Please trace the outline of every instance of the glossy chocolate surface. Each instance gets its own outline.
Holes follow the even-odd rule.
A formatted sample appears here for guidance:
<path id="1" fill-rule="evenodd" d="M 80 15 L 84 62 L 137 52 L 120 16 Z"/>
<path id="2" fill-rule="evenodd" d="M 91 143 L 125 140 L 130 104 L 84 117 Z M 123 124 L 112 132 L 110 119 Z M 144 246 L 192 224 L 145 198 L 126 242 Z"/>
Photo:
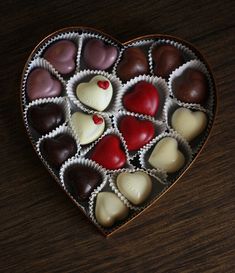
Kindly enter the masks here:
<path id="1" fill-rule="evenodd" d="M 71 166 L 65 171 L 64 178 L 65 186 L 72 196 L 77 200 L 85 200 L 89 197 L 91 193 L 96 187 L 102 183 L 102 176 L 98 171 L 93 168 L 83 165 L 79 164 L 75 164 Z"/>
<path id="2" fill-rule="evenodd" d="M 161 45 L 154 47 L 152 51 L 152 56 L 154 64 L 154 73 L 155 75 L 163 78 L 167 78 L 171 73 L 173 71 L 181 65 L 183 64 L 184 60 L 183 56 L 180 50 L 174 46 L 170 45 Z"/>
<path id="3" fill-rule="evenodd" d="M 48 133 L 60 125 L 65 121 L 64 112 L 61 105 L 60 105 L 53 103 L 47 103 L 43 104 L 35 105 L 29 108 L 28 113 L 28 119 L 31 126 L 40 134 L 44 134 Z"/>
<path id="4" fill-rule="evenodd" d="M 143 74 L 147 74 L 149 70 L 148 67 L 148 63 L 147 58 L 144 52 L 141 48 L 135 47 L 130 47 L 125 50 L 121 60 L 117 67 L 117 75 L 121 80 L 126 81 L 130 80 L 130 79 Z"/>
<path id="5" fill-rule="evenodd" d="M 75 141 L 74 138 L 69 135 L 65 133 L 63 133 L 53 138 L 47 138 L 42 142 L 41 147 L 42 152 L 49 164 L 56 168 L 59 168 L 67 159 L 71 157 L 75 154 L 77 150 L 77 146 Z"/>

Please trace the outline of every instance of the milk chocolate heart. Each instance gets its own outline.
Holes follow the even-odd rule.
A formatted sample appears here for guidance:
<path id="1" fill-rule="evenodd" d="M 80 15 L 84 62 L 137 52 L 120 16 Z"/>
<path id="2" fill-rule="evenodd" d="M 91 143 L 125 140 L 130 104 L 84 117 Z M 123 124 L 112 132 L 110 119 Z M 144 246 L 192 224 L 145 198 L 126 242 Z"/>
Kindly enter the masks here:
<path id="1" fill-rule="evenodd" d="M 148 73 L 148 63 L 147 59 L 143 50 L 137 47 L 130 47 L 132 48 L 127 48 L 124 52 L 122 59 L 116 68 L 118 77 L 123 81 L 127 81 L 134 77 Z"/>
<path id="2" fill-rule="evenodd" d="M 41 98 L 54 97 L 61 95 L 62 89 L 62 85 L 59 80 L 55 79 L 47 70 L 40 68 L 35 68 L 29 75 L 27 82 L 27 86 L 26 88 L 28 97 L 30 101 Z"/>
<path id="3" fill-rule="evenodd" d="M 213 77 L 205 59 L 193 46 L 178 38 L 162 35 L 152 35 L 139 38 L 123 44 L 96 30 L 83 27 L 75 27 L 61 30 L 51 35 L 40 43 L 29 57 L 22 76 L 22 107 L 27 130 L 34 147 L 39 153 L 49 171 L 77 206 L 105 235 L 109 235 L 141 212 L 143 208 L 152 204 L 163 195 L 165 189 L 177 181 L 191 164 L 202 147 L 209 134 L 216 110 L 216 91 Z M 176 99 L 188 103 L 200 103 L 201 105 L 184 105 L 186 109 L 194 109 L 189 113 L 177 109 L 183 106 Z M 161 132 L 156 132 L 154 123 L 162 127 Z M 206 114 L 206 121 L 204 116 L 196 114 L 196 110 Z M 69 103 L 59 103 L 58 96 Z M 60 107 L 64 115 L 62 119 L 57 107 Z M 42 135 L 39 140 L 35 130 Z M 101 69 L 101 71 L 92 71 L 88 69 Z M 31 116 L 32 109 L 36 109 L 35 113 Z M 139 206 L 136 211 L 132 206 Z M 181 57 L 187 55 L 187 60 Z M 69 134 L 74 132 L 74 138 Z M 55 104 L 55 108 L 49 109 Z"/>
<path id="4" fill-rule="evenodd" d="M 126 116 L 121 119 L 121 120 L 119 124 L 119 128 L 126 142 L 129 151 L 132 151 L 137 150 L 144 146 L 146 144 L 154 137 L 155 131 L 153 124 L 153 123 L 147 120 L 139 120 L 135 117 L 131 116 Z"/>
<path id="5" fill-rule="evenodd" d="M 115 170 L 113 169 L 118 169 L 124 166 L 126 162 L 126 156 L 121 146 L 121 142 L 119 138 L 115 135 L 106 135 L 97 143 L 92 153 L 90 158 L 102 166 L 108 169 Z"/>
<path id="6" fill-rule="evenodd" d="M 159 45 L 155 47 L 154 47 L 152 51 L 152 56 L 154 63 L 154 74 L 160 77 L 167 78 L 170 74 L 173 71 L 177 68 L 184 63 L 184 60 L 182 52 L 179 49 L 172 45 Z"/>
<path id="7" fill-rule="evenodd" d="M 77 49 L 75 45 L 72 41 L 68 40 L 61 40 L 55 43 L 46 50 L 44 54 L 44 58 L 51 63 L 54 67 L 58 71 L 62 74 L 67 74 L 73 72 L 75 68 L 76 62 L 75 64 L 76 57 L 76 53 Z"/>
<path id="8" fill-rule="evenodd" d="M 158 91 L 155 86 L 150 83 L 144 81 L 140 81 L 128 92 L 124 95 L 123 100 L 123 104 L 127 110 L 137 113 L 142 114 L 153 116 L 155 116 L 157 112 L 159 105 L 159 96 Z"/>
<path id="9" fill-rule="evenodd" d="M 111 66 L 112 66 L 115 61 L 117 57 L 118 52 L 116 47 L 110 45 L 106 45 L 102 40 L 96 39 L 91 39 L 85 44 L 83 55 L 84 53 L 84 59 L 86 64 L 88 68 L 93 69 L 103 70 L 107 69 Z"/>

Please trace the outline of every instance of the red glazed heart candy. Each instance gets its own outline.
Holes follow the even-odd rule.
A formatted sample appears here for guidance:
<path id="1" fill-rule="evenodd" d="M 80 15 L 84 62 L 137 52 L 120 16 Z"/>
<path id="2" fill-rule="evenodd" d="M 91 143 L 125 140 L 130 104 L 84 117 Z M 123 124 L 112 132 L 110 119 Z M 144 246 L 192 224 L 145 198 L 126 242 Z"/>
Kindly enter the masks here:
<path id="1" fill-rule="evenodd" d="M 154 136 L 155 132 L 154 128 L 153 123 L 147 120 L 140 120 L 135 117 L 131 116 L 126 116 L 121 119 L 119 126 L 120 131 L 122 134 L 126 142 L 129 151 L 133 151 L 139 149 L 149 142 Z"/>
<path id="2" fill-rule="evenodd" d="M 121 142 L 119 138 L 115 135 L 106 135 L 101 139 L 95 147 L 91 155 L 91 159 L 93 160 L 102 166 L 108 169 L 118 169 L 124 166 L 126 162 L 126 157 L 125 153 L 122 149 L 121 146 Z"/>
<path id="3" fill-rule="evenodd" d="M 144 81 L 140 81 L 135 85 L 131 91 L 126 93 L 123 98 L 123 103 L 126 109 L 133 112 L 152 116 L 155 116 L 157 112 L 159 105 L 159 94 L 157 88 L 152 84 Z"/>

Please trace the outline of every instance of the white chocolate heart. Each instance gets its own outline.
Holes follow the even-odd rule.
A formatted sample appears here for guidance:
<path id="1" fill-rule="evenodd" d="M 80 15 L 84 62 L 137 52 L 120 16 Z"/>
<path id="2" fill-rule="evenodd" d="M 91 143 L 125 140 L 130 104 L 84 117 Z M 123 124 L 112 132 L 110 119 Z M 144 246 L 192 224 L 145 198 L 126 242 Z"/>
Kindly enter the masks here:
<path id="1" fill-rule="evenodd" d="M 207 125 L 207 117 L 205 113 L 201 111 L 196 111 L 194 112 L 186 108 L 180 107 L 182 108 L 179 108 L 173 113 L 171 121 L 172 127 L 188 141 L 192 140 L 199 135 L 204 131 Z"/>
<path id="2" fill-rule="evenodd" d="M 96 202 L 95 213 L 96 219 L 98 223 L 105 227 L 109 227 L 113 225 L 116 221 L 121 220 L 122 220 L 127 217 L 129 210 L 124 204 L 117 196 L 116 194 L 109 192 L 99 192 L 97 196 Z"/>
<path id="3" fill-rule="evenodd" d="M 79 83 L 76 89 L 76 93 L 79 100 L 84 104 L 94 109 L 99 111 L 103 111 L 106 109 L 110 102 L 112 98 L 113 90 L 111 82 L 105 77 L 100 75 L 96 75 L 98 76 L 93 77 L 89 82 Z M 100 87 L 99 82 L 102 84 L 102 82 L 105 83 L 103 87 Z"/>
<path id="4" fill-rule="evenodd" d="M 138 205 L 144 202 L 147 198 L 151 192 L 152 188 L 152 183 L 151 179 L 149 175 L 141 171 L 136 171 L 138 172 L 130 173 L 126 172 L 120 173 L 117 177 L 117 186 L 120 192 L 132 203 L 136 205 Z"/>
<path id="5" fill-rule="evenodd" d="M 79 112 L 74 112 L 76 113 L 72 114 L 71 119 L 72 126 L 75 132 L 79 139 L 80 144 L 83 145 L 88 144 L 94 141 L 100 137 L 104 131 L 105 127 L 105 121 L 103 117 L 99 115 L 92 115 L 86 114 Z"/>
<path id="6" fill-rule="evenodd" d="M 154 168 L 158 168 L 164 170 L 169 173 L 173 173 L 177 171 L 181 168 L 182 168 L 185 162 L 185 158 L 181 151 L 178 150 L 178 145 L 177 140 L 171 137 L 166 137 L 162 139 L 161 139 L 156 145 L 151 154 L 148 161 Z"/>

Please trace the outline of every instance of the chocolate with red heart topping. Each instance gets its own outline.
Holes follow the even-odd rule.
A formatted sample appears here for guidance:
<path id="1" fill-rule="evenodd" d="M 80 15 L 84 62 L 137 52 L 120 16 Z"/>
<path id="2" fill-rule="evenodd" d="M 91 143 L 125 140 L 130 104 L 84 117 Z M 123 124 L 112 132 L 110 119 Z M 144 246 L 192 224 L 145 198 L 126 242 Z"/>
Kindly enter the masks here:
<path id="1" fill-rule="evenodd" d="M 157 88 L 152 84 L 145 81 L 141 81 L 136 84 L 135 84 L 133 88 L 124 95 L 123 100 L 123 104 L 127 110 L 137 113 L 142 114 L 153 116 L 155 116 L 157 112 L 159 105 L 159 94 Z"/>
<path id="2" fill-rule="evenodd" d="M 102 166 L 108 169 L 118 169 L 124 166 L 126 162 L 126 156 L 121 146 L 121 142 L 118 136 L 110 134 L 105 136 L 98 142 L 94 148 L 90 157 L 93 160 Z"/>
<path id="3" fill-rule="evenodd" d="M 152 122 L 147 120 L 140 120 L 133 116 L 125 116 L 120 120 L 119 125 L 119 129 L 123 136 L 126 142 L 129 151 L 133 151 L 139 149 L 149 142 L 154 137 L 155 131 L 154 127 Z"/>
<path id="4" fill-rule="evenodd" d="M 66 189 L 70 192 L 69 193 L 77 200 L 85 201 L 90 195 L 93 190 L 102 183 L 102 176 L 99 171 L 98 171 L 93 168 L 80 164 L 75 164 L 67 168 L 64 174 L 64 181 Z"/>
<path id="5" fill-rule="evenodd" d="M 181 100 L 182 102 L 191 103 L 204 104 L 208 96 L 209 90 L 208 81 L 206 75 L 200 71 L 196 69 L 192 68 L 187 68 L 189 69 L 184 70 L 184 72 L 174 80 L 173 87 L 173 91 L 177 99 Z"/>
<path id="6" fill-rule="evenodd" d="M 60 95 L 62 91 L 62 85 L 59 80 L 58 80 L 49 73 L 46 69 L 40 68 L 36 68 L 30 73 L 28 77 L 26 86 L 26 90 L 29 100 L 33 100 L 41 98 L 54 97 L 56 97 Z"/>
<path id="7" fill-rule="evenodd" d="M 161 45 L 154 47 L 152 51 L 152 56 L 154 63 L 154 74 L 160 77 L 167 78 L 170 74 L 173 71 L 178 67 L 183 64 L 184 60 L 182 52 L 179 49 L 172 45 Z"/>
<path id="8" fill-rule="evenodd" d="M 63 112 L 62 106 L 54 103 L 45 103 L 43 104 L 35 105 L 29 108 L 27 115 L 28 115 L 28 119 L 30 124 L 38 133 L 43 134 L 49 133 L 51 131 L 60 125 L 65 121 L 64 114 L 64 110 Z"/>
<path id="9" fill-rule="evenodd" d="M 75 63 L 76 57 L 76 53 L 77 49 L 75 45 L 72 41 L 68 40 L 60 40 L 51 45 L 45 52 L 43 56 L 43 57 L 53 65 L 56 70 L 63 74 L 67 74 L 73 72 L 75 69 L 76 61 Z"/>
<path id="10" fill-rule="evenodd" d="M 126 81 L 130 80 L 130 79 L 143 74 L 147 74 L 149 70 L 148 65 L 148 61 L 144 52 L 141 48 L 135 47 L 130 47 L 125 50 L 121 60 L 116 69 L 117 75 L 121 80 Z"/>
<path id="11" fill-rule="evenodd" d="M 76 142 L 73 137 L 68 134 L 64 133 L 62 133 L 53 138 L 47 138 L 42 141 L 41 146 L 42 153 L 45 157 L 49 164 L 56 168 L 59 168 L 66 160 L 75 155 L 77 148 Z"/>
<path id="12" fill-rule="evenodd" d="M 103 70 L 107 69 L 112 66 L 115 61 L 117 58 L 118 51 L 116 47 L 115 46 L 107 45 L 101 40 L 97 39 L 90 39 L 85 45 L 83 54 L 86 65 L 91 69 L 96 69 Z"/>

